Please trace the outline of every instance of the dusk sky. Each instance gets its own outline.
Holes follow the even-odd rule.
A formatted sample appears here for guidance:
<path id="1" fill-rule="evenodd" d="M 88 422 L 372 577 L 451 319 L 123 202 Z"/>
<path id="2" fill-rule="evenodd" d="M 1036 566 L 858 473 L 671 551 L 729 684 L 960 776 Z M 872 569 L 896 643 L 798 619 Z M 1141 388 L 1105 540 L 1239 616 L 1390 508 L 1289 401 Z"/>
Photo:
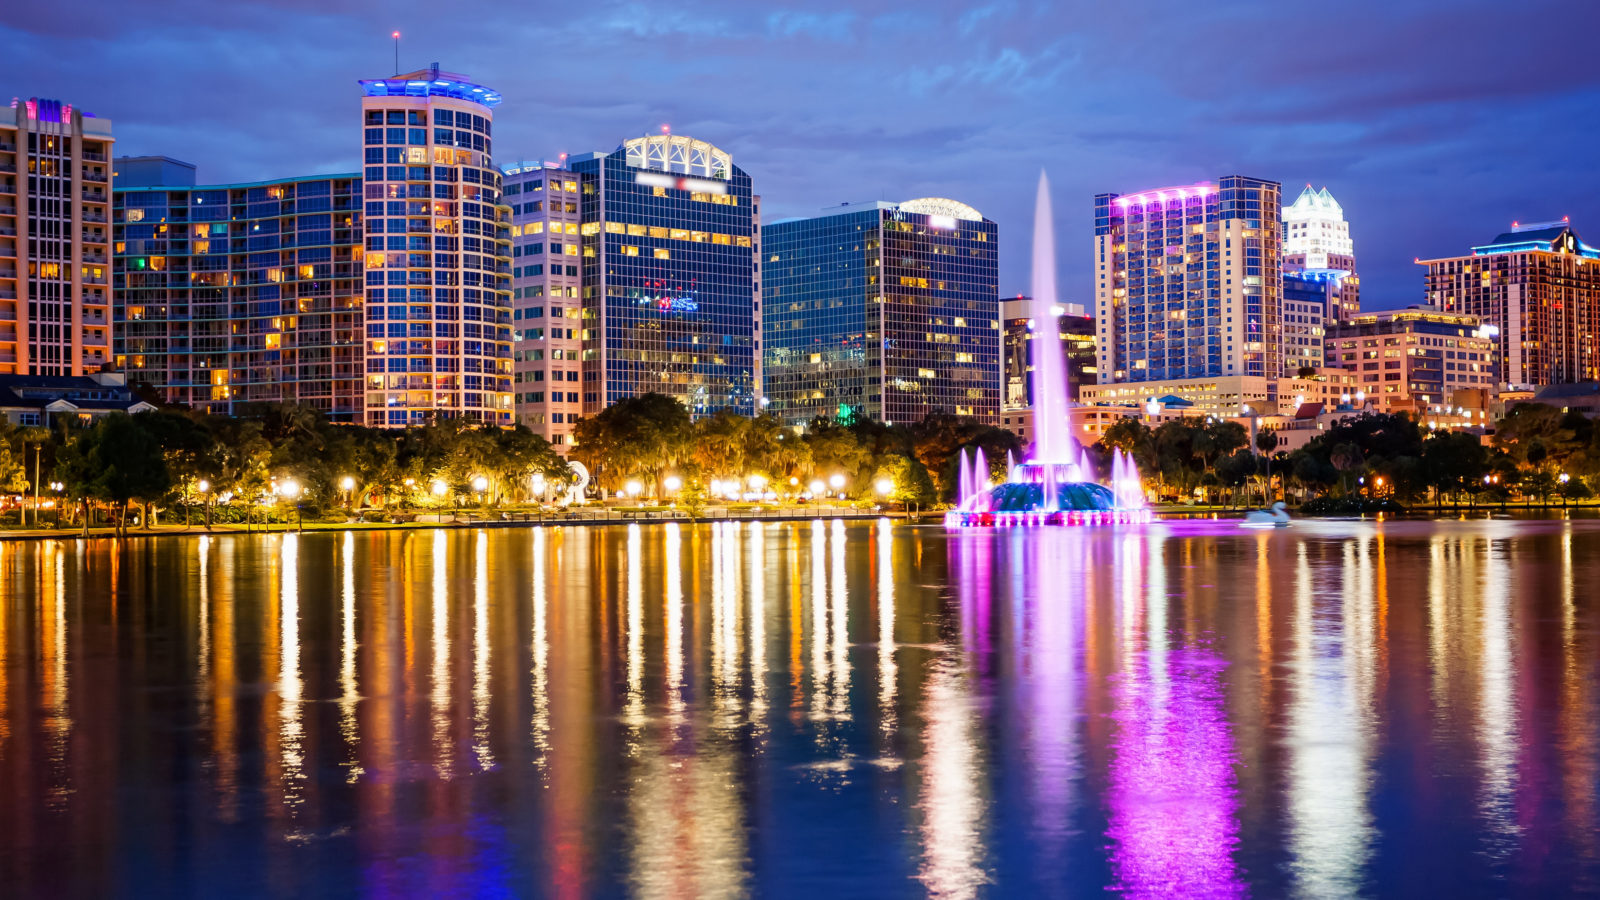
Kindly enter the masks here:
<path id="1" fill-rule="evenodd" d="M 1247 173 L 1284 182 L 1286 202 L 1308 181 L 1331 189 L 1350 218 L 1368 308 L 1421 303 L 1422 271 L 1411 259 L 1462 252 L 1518 221 L 1570 218 L 1590 243 L 1600 244 L 1600 68 L 1592 60 L 1600 4 L 1589 0 L 1352 0 L 1337 4 L 1156 0 L 1128 3 L 806 3 L 789 7 L 741 2 L 440 3 L 291 0 L 260 2 L 58 0 L 8 3 L 0 21 L 12 96 L 57 97 L 114 120 L 118 155 L 165 154 L 196 163 L 203 184 L 359 169 L 358 79 L 392 74 L 391 30 L 400 29 L 403 71 L 434 63 L 500 90 L 493 149 L 498 163 L 606 149 L 661 126 L 717 144 L 752 176 L 768 222 L 847 201 L 944 196 L 970 203 L 1001 225 L 1001 293 L 1026 291 L 1034 183 L 1043 168 L 1053 181 L 1061 278 L 1066 299 L 1090 303 L 1091 196 Z"/>

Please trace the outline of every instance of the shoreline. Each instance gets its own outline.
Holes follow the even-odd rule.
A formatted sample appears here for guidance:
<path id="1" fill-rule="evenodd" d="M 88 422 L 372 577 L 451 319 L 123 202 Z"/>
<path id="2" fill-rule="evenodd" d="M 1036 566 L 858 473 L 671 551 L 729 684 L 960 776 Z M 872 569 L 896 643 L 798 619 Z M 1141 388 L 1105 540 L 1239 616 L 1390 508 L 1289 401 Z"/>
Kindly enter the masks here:
<path id="1" fill-rule="evenodd" d="M 26 529 L 0 530 L 0 543 L 29 541 L 274 534 L 323 532 L 422 531 L 439 529 L 516 528 L 678 523 L 697 524 L 732 522 L 787 522 L 840 519 L 867 520 L 887 518 L 914 525 L 943 525 L 943 510 L 925 511 L 913 516 L 904 511 L 830 507 L 808 509 L 776 510 L 760 515 L 692 516 L 653 511 L 553 515 L 513 514 L 508 518 L 458 519 L 444 521 L 308 523 L 298 527 L 293 523 L 263 525 L 215 524 L 208 530 L 203 524 L 159 525 L 153 529 L 134 528 L 119 536 L 111 527 L 97 527 L 85 536 L 80 529 Z M 1600 504 L 1538 506 L 1423 508 L 1404 512 L 1340 516 L 1295 516 L 1296 521 L 1333 521 L 1357 519 L 1419 521 L 1508 518 L 1549 519 L 1567 518 L 1571 512 L 1588 512 L 1600 518 Z M 1154 507 L 1155 522 L 1240 519 L 1254 507 Z"/>

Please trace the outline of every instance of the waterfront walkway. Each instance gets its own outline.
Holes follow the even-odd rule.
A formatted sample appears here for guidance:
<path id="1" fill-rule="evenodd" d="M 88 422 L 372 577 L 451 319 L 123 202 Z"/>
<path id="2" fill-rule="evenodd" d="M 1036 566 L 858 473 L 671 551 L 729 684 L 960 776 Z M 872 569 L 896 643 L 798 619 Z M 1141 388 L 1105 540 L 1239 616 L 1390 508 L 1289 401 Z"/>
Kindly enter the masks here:
<path id="1" fill-rule="evenodd" d="M 546 512 L 475 510 L 452 513 L 422 513 L 402 522 L 369 522 L 365 521 L 252 524 L 214 523 L 209 530 L 201 523 L 158 524 L 153 528 L 129 527 L 126 538 L 214 534 L 397 530 L 428 530 L 442 528 L 487 528 L 609 525 L 670 522 L 691 523 L 740 521 L 803 521 L 817 519 L 871 519 L 888 517 L 925 522 L 939 522 L 941 513 L 929 512 L 909 516 L 903 511 L 867 507 L 816 505 L 806 507 L 705 509 L 697 518 L 680 509 L 632 509 L 621 507 L 585 508 Z M 84 537 L 81 528 L 0 530 L 0 540 L 72 539 Z M 87 536 L 98 538 L 117 536 L 111 527 L 95 527 Z"/>

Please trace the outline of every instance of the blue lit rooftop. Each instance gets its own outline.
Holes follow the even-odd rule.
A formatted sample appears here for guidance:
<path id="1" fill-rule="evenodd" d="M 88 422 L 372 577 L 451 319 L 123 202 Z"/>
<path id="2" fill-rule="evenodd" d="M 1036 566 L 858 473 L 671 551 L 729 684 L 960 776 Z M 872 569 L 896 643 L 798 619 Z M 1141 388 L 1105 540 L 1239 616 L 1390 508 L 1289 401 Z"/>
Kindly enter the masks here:
<path id="1" fill-rule="evenodd" d="M 1490 243 L 1472 247 L 1474 256 L 1483 256 L 1522 252 L 1566 252 L 1593 259 L 1600 259 L 1600 250 L 1582 242 L 1572 229 L 1567 219 L 1548 222 L 1522 224 L 1514 223 L 1511 231 L 1499 235 Z"/>
<path id="2" fill-rule="evenodd" d="M 465 76 L 442 71 L 436 64 L 428 68 L 383 79 L 368 79 L 358 81 L 367 97 L 445 97 L 475 102 L 488 108 L 493 108 L 501 102 L 501 96 L 498 92 L 467 80 Z"/>

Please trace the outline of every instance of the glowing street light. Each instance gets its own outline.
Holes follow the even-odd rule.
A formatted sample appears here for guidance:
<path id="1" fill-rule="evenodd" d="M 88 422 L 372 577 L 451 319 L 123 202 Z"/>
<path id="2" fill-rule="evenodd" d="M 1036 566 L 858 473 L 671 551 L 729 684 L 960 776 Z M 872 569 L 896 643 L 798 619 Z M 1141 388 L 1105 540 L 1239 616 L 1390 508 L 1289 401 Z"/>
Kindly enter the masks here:
<path id="1" fill-rule="evenodd" d="M 829 486 L 836 490 L 842 489 L 846 482 L 845 476 L 841 474 L 835 474 L 829 478 Z"/>
<path id="2" fill-rule="evenodd" d="M 625 492 L 631 497 L 636 497 L 642 492 L 643 486 L 638 480 L 630 480 L 625 485 Z"/>
<path id="3" fill-rule="evenodd" d="M 436 479 L 432 481 L 430 488 L 432 494 L 437 497 L 444 497 L 448 492 L 448 485 L 443 479 Z"/>
<path id="4" fill-rule="evenodd" d="M 196 487 L 198 492 L 202 494 L 209 492 L 210 487 L 209 481 L 202 479 L 198 481 Z"/>
<path id="5" fill-rule="evenodd" d="M 340 479 L 340 488 L 345 491 L 352 491 L 356 484 L 354 478 L 349 476 L 346 476 Z"/>
<path id="6" fill-rule="evenodd" d="M 682 488 L 682 479 L 677 476 L 667 476 L 663 482 L 663 487 L 669 492 L 676 492 Z"/>
<path id="7" fill-rule="evenodd" d="M 814 480 L 809 483 L 808 488 L 811 495 L 816 496 L 821 494 L 825 487 L 825 483 L 820 480 Z"/>
<path id="8" fill-rule="evenodd" d="M 763 475 L 756 474 L 748 477 L 747 481 L 750 487 L 759 492 L 765 485 L 767 480 Z"/>
<path id="9" fill-rule="evenodd" d="M 488 479 L 485 476 L 479 475 L 472 479 L 471 485 L 475 492 L 482 493 L 488 489 L 489 485 Z"/>
<path id="10" fill-rule="evenodd" d="M 875 484 L 875 489 L 879 495 L 886 496 L 893 490 L 893 482 L 887 478 L 879 478 Z"/>
<path id="11" fill-rule="evenodd" d="M 296 501 L 302 491 L 301 486 L 294 479 L 288 479 L 276 485 L 280 495 L 292 501 Z M 299 503 L 295 502 L 295 508 L 297 520 L 297 531 L 303 531 L 303 520 Z"/>

